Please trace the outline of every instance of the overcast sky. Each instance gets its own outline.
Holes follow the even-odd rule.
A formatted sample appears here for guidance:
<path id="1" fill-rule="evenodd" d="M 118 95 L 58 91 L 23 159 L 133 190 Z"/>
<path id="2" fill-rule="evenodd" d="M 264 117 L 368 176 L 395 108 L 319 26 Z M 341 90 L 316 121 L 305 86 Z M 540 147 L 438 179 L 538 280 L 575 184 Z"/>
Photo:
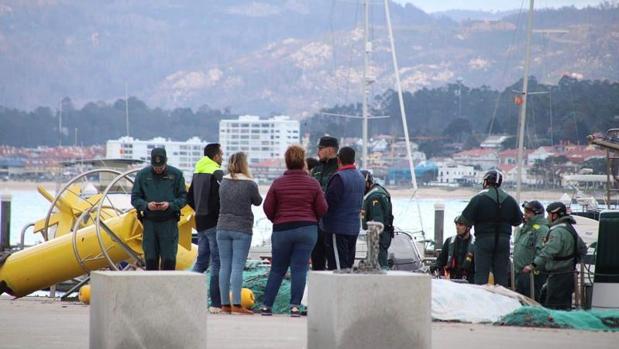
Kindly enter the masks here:
<path id="1" fill-rule="evenodd" d="M 420 8 L 426 12 L 432 12 L 443 11 L 453 9 L 480 10 L 489 11 L 500 11 L 518 9 L 524 6 L 528 9 L 529 0 L 394 0 L 400 3 L 411 3 Z M 601 0 L 535 0 L 535 8 L 559 7 L 568 6 L 585 7 L 589 5 L 597 5 L 601 3 Z M 618 1 L 614 0 L 615 4 Z"/>

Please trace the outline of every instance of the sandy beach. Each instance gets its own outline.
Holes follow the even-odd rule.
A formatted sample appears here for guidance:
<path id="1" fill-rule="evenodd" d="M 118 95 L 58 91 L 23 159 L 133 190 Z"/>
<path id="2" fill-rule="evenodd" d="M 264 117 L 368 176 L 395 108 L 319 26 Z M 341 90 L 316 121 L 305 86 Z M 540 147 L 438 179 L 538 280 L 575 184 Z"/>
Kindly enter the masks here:
<path id="1" fill-rule="evenodd" d="M 424 199 L 459 200 L 465 200 L 471 197 L 481 190 L 481 186 L 477 187 L 456 188 L 442 187 L 420 187 L 415 194 L 415 198 Z M 49 191 L 55 191 L 59 184 L 52 182 L 33 182 L 8 181 L 4 182 L 0 182 L 0 193 L 14 191 L 36 191 L 38 186 L 41 185 Z M 521 193 L 521 200 L 537 200 L 548 201 L 559 200 L 562 194 L 567 192 L 569 195 L 569 191 L 557 190 L 526 190 Z M 411 187 L 410 189 L 401 187 L 393 188 L 387 187 L 393 197 L 402 198 L 411 198 L 414 192 Z M 260 185 L 260 191 L 266 194 L 269 188 L 269 185 Z M 515 195 L 515 189 L 511 188 L 505 188 L 508 193 Z"/>

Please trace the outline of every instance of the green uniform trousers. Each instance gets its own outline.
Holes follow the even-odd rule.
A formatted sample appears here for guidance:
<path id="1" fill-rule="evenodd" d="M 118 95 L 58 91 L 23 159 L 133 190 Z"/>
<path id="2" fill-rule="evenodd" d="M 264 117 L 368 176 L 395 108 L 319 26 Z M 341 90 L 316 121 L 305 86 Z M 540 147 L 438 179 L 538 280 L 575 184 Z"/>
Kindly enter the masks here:
<path id="1" fill-rule="evenodd" d="M 176 256 L 178 248 L 178 230 L 177 221 L 173 219 L 160 222 L 144 219 L 143 224 L 144 229 L 143 234 L 143 241 L 142 246 L 147 270 L 175 270 L 176 264 Z"/>
<path id="2" fill-rule="evenodd" d="M 515 271 L 516 292 L 528 297 L 531 297 L 530 278 L 530 273 L 527 273 L 519 271 Z M 534 273 L 534 298 L 537 302 L 541 304 L 543 300 L 541 296 L 541 289 L 547 278 L 546 274 L 538 273 L 536 276 Z"/>
<path id="3" fill-rule="evenodd" d="M 388 261 L 388 250 L 391 244 L 392 236 L 392 232 L 382 232 L 379 237 L 379 247 L 378 262 L 382 268 L 389 268 Z"/>
<path id="4" fill-rule="evenodd" d="M 573 271 L 567 271 L 565 272 L 553 272 L 548 276 L 545 302 L 542 304 L 547 308 L 563 310 L 571 310 L 572 306 L 572 295 L 574 291 L 574 275 Z"/>

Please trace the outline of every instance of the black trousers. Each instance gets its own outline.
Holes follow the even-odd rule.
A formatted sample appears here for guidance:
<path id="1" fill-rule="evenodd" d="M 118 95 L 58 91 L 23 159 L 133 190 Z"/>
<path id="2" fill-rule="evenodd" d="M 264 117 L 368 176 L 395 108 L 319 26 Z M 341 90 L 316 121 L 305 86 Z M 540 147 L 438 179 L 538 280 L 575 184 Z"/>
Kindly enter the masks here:
<path id="1" fill-rule="evenodd" d="M 321 270 L 327 270 L 327 264 L 328 246 L 326 241 L 326 237 L 328 234 L 319 228 L 317 241 L 313 249 L 311 254 L 311 258 L 312 270 L 320 271 Z"/>
<path id="2" fill-rule="evenodd" d="M 566 272 L 557 272 L 549 274 L 547 281 L 546 299 L 543 305 L 548 308 L 563 310 L 571 310 L 572 306 L 572 296 L 575 287 L 574 282 L 574 274 L 571 270 Z"/>
<path id="3" fill-rule="evenodd" d="M 333 236 L 335 236 L 336 245 L 341 269 L 352 268 L 355 260 L 357 235 L 329 234 L 326 240 L 328 247 L 328 252 L 327 256 L 328 260 L 328 270 L 334 270 L 337 268 L 335 258 L 335 252 L 333 244 Z"/>
<path id="4" fill-rule="evenodd" d="M 475 283 L 479 285 L 488 283 L 489 271 L 493 272 L 495 284 L 507 287 L 508 285 L 509 258 L 510 246 L 510 236 L 506 234 L 499 234 L 495 242 L 495 234 L 481 234 L 476 237 L 474 250 L 475 274 Z"/>

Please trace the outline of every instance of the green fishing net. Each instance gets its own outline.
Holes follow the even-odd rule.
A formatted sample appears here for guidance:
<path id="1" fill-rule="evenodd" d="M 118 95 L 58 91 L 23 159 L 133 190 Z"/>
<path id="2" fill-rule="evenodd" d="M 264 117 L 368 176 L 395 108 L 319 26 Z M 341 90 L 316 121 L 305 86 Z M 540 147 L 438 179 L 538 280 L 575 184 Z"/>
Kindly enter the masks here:
<path id="1" fill-rule="evenodd" d="M 619 311 L 615 310 L 591 310 L 585 311 L 581 310 L 567 311 L 553 310 L 541 307 L 524 306 L 505 316 L 495 324 L 500 325 L 534 327 L 559 328 L 599 331 L 608 331 L 619 332 Z"/>

